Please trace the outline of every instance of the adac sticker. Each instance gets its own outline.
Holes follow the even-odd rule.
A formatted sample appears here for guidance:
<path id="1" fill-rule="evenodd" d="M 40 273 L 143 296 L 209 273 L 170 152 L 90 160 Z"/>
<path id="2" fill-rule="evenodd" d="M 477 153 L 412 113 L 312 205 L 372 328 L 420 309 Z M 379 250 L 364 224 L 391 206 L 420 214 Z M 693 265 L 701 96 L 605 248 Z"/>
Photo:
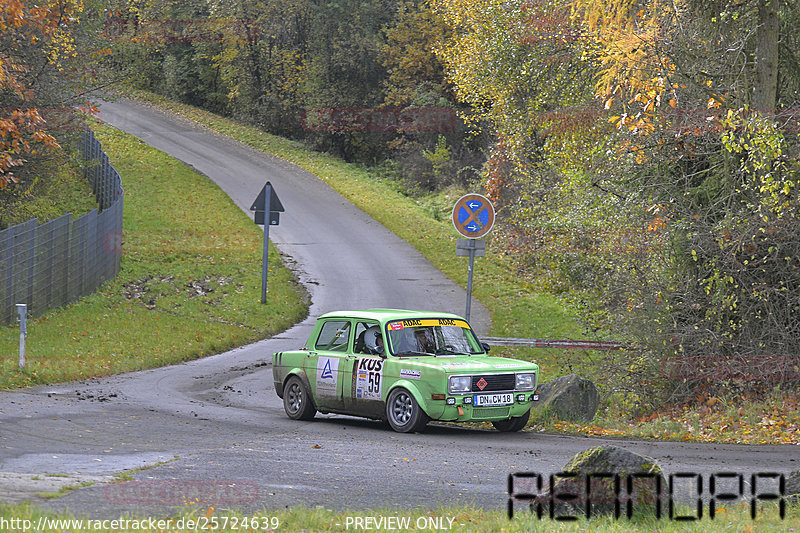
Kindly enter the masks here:
<path id="1" fill-rule="evenodd" d="M 316 391 L 318 395 L 336 396 L 337 392 L 337 379 L 339 358 L 320 357 L 318 361 L 317 370 Z"/>
<path id="2" fill-rule="evenodd" d="M 355 395 L 357 399 L 374 400 L 380 400 L 381 396 L 384 359 L 364 358 L 357 360 Z"/>
<path id="3" fill-rule="evenodd" d="M 390 330 L 402 329 L 406 327 L 418 327 L 441 326 L 453 326 L 468 329 L 470 325 L 465 321 L 460 319 L 440 318 L 434 319 L 405 319 L 401 321 L 394 322 L 389 324 Z"/>

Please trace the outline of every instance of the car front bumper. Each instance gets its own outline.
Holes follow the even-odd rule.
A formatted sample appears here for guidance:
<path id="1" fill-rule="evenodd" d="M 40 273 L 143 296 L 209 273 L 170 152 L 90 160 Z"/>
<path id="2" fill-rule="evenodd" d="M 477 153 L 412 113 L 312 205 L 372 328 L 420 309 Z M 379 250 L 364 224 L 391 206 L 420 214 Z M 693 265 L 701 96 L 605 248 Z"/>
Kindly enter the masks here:
<path id="1" fill-rule="evenodd" d="M 513 392 L 514 403 L 509 405 L 495 406 L 473 406 L 474 396 L 461 396 L 449 397 L 445 400 L 435 402 L 441 410 L 435 418 L 444 421 L 456 421 L 460 422 L 475 421 L 487 421 L 500 420 L 522 416 L 529 410 L 538 399 L 538 394 L 530 392 Z"/>

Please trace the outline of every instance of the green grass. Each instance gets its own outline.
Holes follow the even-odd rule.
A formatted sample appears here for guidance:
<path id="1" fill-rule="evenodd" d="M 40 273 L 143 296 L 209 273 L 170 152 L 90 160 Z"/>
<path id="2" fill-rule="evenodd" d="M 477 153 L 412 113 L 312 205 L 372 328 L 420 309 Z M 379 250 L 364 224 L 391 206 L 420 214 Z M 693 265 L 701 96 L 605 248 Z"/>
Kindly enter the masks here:
<path id="1" fill-rule="evenodd" d="M 56 499 L 64 496 L 68 494 L 73 491 L 86 487 L 91 486 L 95 484 L 95 482 L 84 482 L 73 485 L 63 486 L 60 490 L 53 492 L 42 492 L 36 493 L 36 496 L 43 499 Z"/>
<path id="2" fill-rule="evenodd" d="M 75 166 L 71 165 L 66 156 L 62 154 L 52 160 L 41 163 L 40 176 L 23 185 L 13 199 L 0 204 L 0 229 L 24 222 L 31 218 L 38 218 L 41 223 L 59 217 L 66 213 L 72 213 L 75 217 L 85 214 L 97 207 L 96 199 L 87 180 L 83 179 L 82 172 Z"/>
<path id="3" fill-rule="evenodd" d="M 145 532 L 166 531 L 192 531 L 196 524 L 211 526 L 216 525 L 215 531 L 227 531 L 254 530 L 244 526 L 245 517 L 249 522 L 254 519 L 260 531 L 311 532 L 368 531 L 454 531 L 469 533 L 552 531 L 557 532 L 572 532 L 589 531 L 601 533 L 624 532 L 755 532 L 788 532 L 800 526 L 800 515 L 796 506 L 789 505 L 784 519 L 780 519 L 776 505 L 768 504 L 762 505 L 755 520 L 751 519 L 747 504 L 731 504 L 716 513 L 714 520 L 709 519 L 707 503 L 702 519 L 691 522 L 670 520 L 665 515 L 660 519 L 636 516 L 632 519 L 604 517 L 570 522 L 541 519 L 522 511 L 519 505 L 513 519 L 509 520 L 505 511 L 463 507 L 407 510 L 379 509 L 364 511 L 333 511 L 322 508 L 311 509 L 300 506 L 245 515 L 209 509 L 190 509 L 178 515 L 157 518 L 171 521 L 168 528 L 158 529 L 137 526 L 136 530 Z M 52 519 L 70 520 L 71 515 L 45 513 L 28 504 L 12 506 L 0 504 L 0 519 L 28 520 L 35 525 L 43 515 Z M 135 530 L 133 526 L 112 528 L 110 522 L 104 527 L 96 527 L 97 519 L 87 517 L 93 524 L 60 524 L 57 528 L 53 522 L 47 531 L 69 531 L 73 533 L 88 531 L 118 531 Z M 377 527 L 374 521 L 366 528 L 366 519 L 381 520 L 390 517 L 407 520 L 409 528 L 397 528 L 398 522 L 393 522 L 390 527 Z M 691 509 L 679 509 L 680 516 L 693 516 Z M 19 531 L 23 529 L 7 528 L 8 532 Z M 138 515 L 135 519 L 150 518 L 145 515 Z"/>
<path id="4" fill-rule="evenodd" d="M 123 258 L 120 276 L 104 285 L 101 290 L 70 305 L 28 322 L 27 354 L 28 366 L 21 373 L 18 368 L 19 328 L 11 326 L 0 328 L 0 389 L 73 380 L 171 364 L 219 352 L 271 336 L 301 320 L 307 314 L 307 297 L 273 248 L 270 254 L 270 280 L 267 306 L 260 303 L 263 233 L 216 185 L 187 166 L 128 135 L 107 127 L 98 127 L 98 136 L 122 178 L 125 195 Z"/>

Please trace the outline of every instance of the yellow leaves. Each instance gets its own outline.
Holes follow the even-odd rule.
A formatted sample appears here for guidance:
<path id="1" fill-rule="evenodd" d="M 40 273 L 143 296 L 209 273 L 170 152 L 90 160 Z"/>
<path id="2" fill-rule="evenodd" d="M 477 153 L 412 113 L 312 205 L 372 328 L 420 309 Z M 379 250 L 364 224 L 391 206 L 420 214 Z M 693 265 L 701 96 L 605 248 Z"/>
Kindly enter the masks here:
<path id="1" fill-rule="evenodd" d="M 654 132 L 661 107 L 665 103 L 671 108 L 676 108 L 678 103 L 675 91 L 683 86 L 669 79 L 677 71 L 677 67 L 670 57 L 665 55 L 662 43 L 665 30 L 665 13 L 674 13 L 674 6 L 658 0 L 647 0 L 635 3 L 618 0 L 576 0 L 573 4 L 576 16 L 589 28 L 596 52 L 593 58 L 600 69 L 595 90 L 597 95 L 622 94 L 631 95 L 627 106 L 622 106 L 626 114 L 624 121 L 615 116 L 611 121 L 619 128 L 625 127 L 632 133 L 638 135 L 649 135 Z M 609 109 L 612 101 L 606 96 L 605 103 Z"/>

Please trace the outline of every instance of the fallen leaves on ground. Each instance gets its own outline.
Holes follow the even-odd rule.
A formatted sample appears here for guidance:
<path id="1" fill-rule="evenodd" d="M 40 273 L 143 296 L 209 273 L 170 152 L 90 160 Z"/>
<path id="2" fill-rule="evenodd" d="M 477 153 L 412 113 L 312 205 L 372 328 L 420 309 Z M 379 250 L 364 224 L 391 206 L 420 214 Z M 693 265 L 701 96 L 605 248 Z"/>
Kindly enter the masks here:
<path id="1" fill-rule="evenodd" d="M 667 407 L 657 412 L 627 421 L 613 422 L 586 425 L 577 423 L 558 421 L 551 426 L 558 431 L 595 436 L 621 436 L 652 439 L 745 444 L 791 444 L 800 445 L 800 395 L 783 394 L 779 397 L 758 401 L 742 395 L 734 399 L 710 398 L 704 397 L 685 405 Z"/>

